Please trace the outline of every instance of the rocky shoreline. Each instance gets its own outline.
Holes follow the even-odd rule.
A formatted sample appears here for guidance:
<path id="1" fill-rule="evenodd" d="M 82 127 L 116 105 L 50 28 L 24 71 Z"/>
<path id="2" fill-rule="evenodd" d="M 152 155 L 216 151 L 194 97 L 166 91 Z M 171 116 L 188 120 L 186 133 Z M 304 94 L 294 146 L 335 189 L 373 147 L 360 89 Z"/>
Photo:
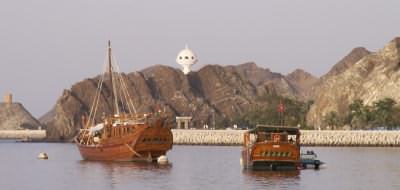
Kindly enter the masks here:
<path id="1" fill-rule="evenodd" d="M 301 144 L 305 146 L 380 146 L 389 147 L 391 146 L 400 147 L 400 131 L 337 131 L 325 130 L 321 131 L 307 130 L 301 130 Z M 174 138 L 174 144 L 189 145 L 241 145 L 243 142 L 243 130 L 187 130 L 176 129 L 172 130 Z"/>

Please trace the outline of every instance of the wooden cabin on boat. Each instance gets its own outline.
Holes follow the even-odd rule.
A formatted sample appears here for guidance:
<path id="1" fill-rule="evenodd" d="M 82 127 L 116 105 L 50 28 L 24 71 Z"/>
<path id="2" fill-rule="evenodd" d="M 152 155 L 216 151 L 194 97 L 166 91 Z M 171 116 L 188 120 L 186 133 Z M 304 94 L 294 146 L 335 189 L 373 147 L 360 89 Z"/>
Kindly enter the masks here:
<path id="1" fill-rule="evenodd" d="M 244 133 L 244 142 L 242 150 L 241 161 L 243 168 L 257 170 L 295 170 L 299 169 L 300 163 L 300 130 L 296 127 L 275 126 L 269 125 L 257 125 L 256 128 L 250 130 Z"/>

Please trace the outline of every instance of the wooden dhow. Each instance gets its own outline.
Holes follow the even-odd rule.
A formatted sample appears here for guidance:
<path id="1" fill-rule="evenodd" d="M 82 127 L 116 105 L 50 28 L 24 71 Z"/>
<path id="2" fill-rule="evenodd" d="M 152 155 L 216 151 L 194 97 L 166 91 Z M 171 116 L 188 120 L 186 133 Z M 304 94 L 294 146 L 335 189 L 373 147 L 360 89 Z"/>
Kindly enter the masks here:
<path id="1" fill-rule="evenodd" d="M 127 88 L 124 78 L 118 71 L 118 66 L 113 62 L 111 45 L 109 41 L 108 46 L 108 61 L 106 65 L 108 66 L 100 79 L 95 97 L 93 97 L 93 103 L 88 117 L 83 117 L 83 127 L 74 139 L 84 160 L 111 161 L 156 161 L 159 156 L 165 155 L 168 150 L 172 149 L 173 136 L 172 135 L 170 121 L 166 115 L 158 109 L 156 113 L 137 114 L 134 106 Z M 111 97 L 113 105 L 108 116 L 104 115 L 99 122 L 96 122 L 96 115 L 98 115 L 98 107 L 102 94 L 103 83 L 107 73 L 111 86 Z"/>
<path id="2" fill-rule="evenodd" d="M 244 169 L 261 170 L 296 170 L 300 168 L 300 133 L 299 128 L 295 127 L 274 126 L 268 125 L 257 125 L 256 128 L 250 130 L 244 133 L 244 140 L 241 158 L 241 164 Z"/>

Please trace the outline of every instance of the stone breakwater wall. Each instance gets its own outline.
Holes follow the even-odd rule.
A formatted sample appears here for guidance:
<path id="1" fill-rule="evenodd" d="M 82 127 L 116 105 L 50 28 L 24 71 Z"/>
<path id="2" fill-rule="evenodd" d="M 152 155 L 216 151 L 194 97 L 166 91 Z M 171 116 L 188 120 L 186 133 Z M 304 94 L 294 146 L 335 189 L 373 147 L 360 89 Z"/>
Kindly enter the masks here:
<path id="1" fill-rule="evenodd" d="M 190 130 L 176 129 L 172 129 L 173 136 L 173 140 L 174 144 L 200 145 L 241 145 L 243 142 L 243 136 L 244 130 Z"/>
<path id="2" fill-rule="evenodd" d="M 14 139 L 33 140 L 43 140 L 45 137 L 46 139 L 46 130 L 0 130 L 0 139 Z"/>
<path id="3" fill-rule="evenodd" d="M 400 131 L 327 131 L 301 130 L 301 144 L 308 146 L 400 146 Z M 174 139 L 174 144 L 199 145 L 241 145 L 243 142 L 243 136 L 244 130 L 186 130 L 174 129 L 172 131 Z"/>
<path id="4" fill-rule="evenodd" d="M 316 146 L 400 146 L 400 131 L 301 131 L 302 135 L 301 143 L 305 145 Z"/>

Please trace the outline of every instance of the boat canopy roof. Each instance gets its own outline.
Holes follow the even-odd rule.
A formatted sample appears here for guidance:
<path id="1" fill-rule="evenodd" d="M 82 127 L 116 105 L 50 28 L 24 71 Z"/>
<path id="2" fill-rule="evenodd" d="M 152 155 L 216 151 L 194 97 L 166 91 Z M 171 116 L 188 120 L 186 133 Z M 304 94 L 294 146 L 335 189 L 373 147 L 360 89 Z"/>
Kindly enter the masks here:
<path id="1" fill-rule="evenodd" d="M 270 133 L 275 133 L 286 132 L 291 135 L 295 135 L 299 133 L 299 128 L 295 127 L 280 126 L 266 125 L 257 125 L 256 128 L 248 130 L 247 133 L 257 133 L 261 132 Z"/>
<path id="2" fill-rule="evenodd" d="M 89 128 L 89 134 L 91 135 L 98 131 L 102 130 L 104 128 L 104 124 L 102 123 L 98 124 L 96 126 L 92 127 Z"/>

